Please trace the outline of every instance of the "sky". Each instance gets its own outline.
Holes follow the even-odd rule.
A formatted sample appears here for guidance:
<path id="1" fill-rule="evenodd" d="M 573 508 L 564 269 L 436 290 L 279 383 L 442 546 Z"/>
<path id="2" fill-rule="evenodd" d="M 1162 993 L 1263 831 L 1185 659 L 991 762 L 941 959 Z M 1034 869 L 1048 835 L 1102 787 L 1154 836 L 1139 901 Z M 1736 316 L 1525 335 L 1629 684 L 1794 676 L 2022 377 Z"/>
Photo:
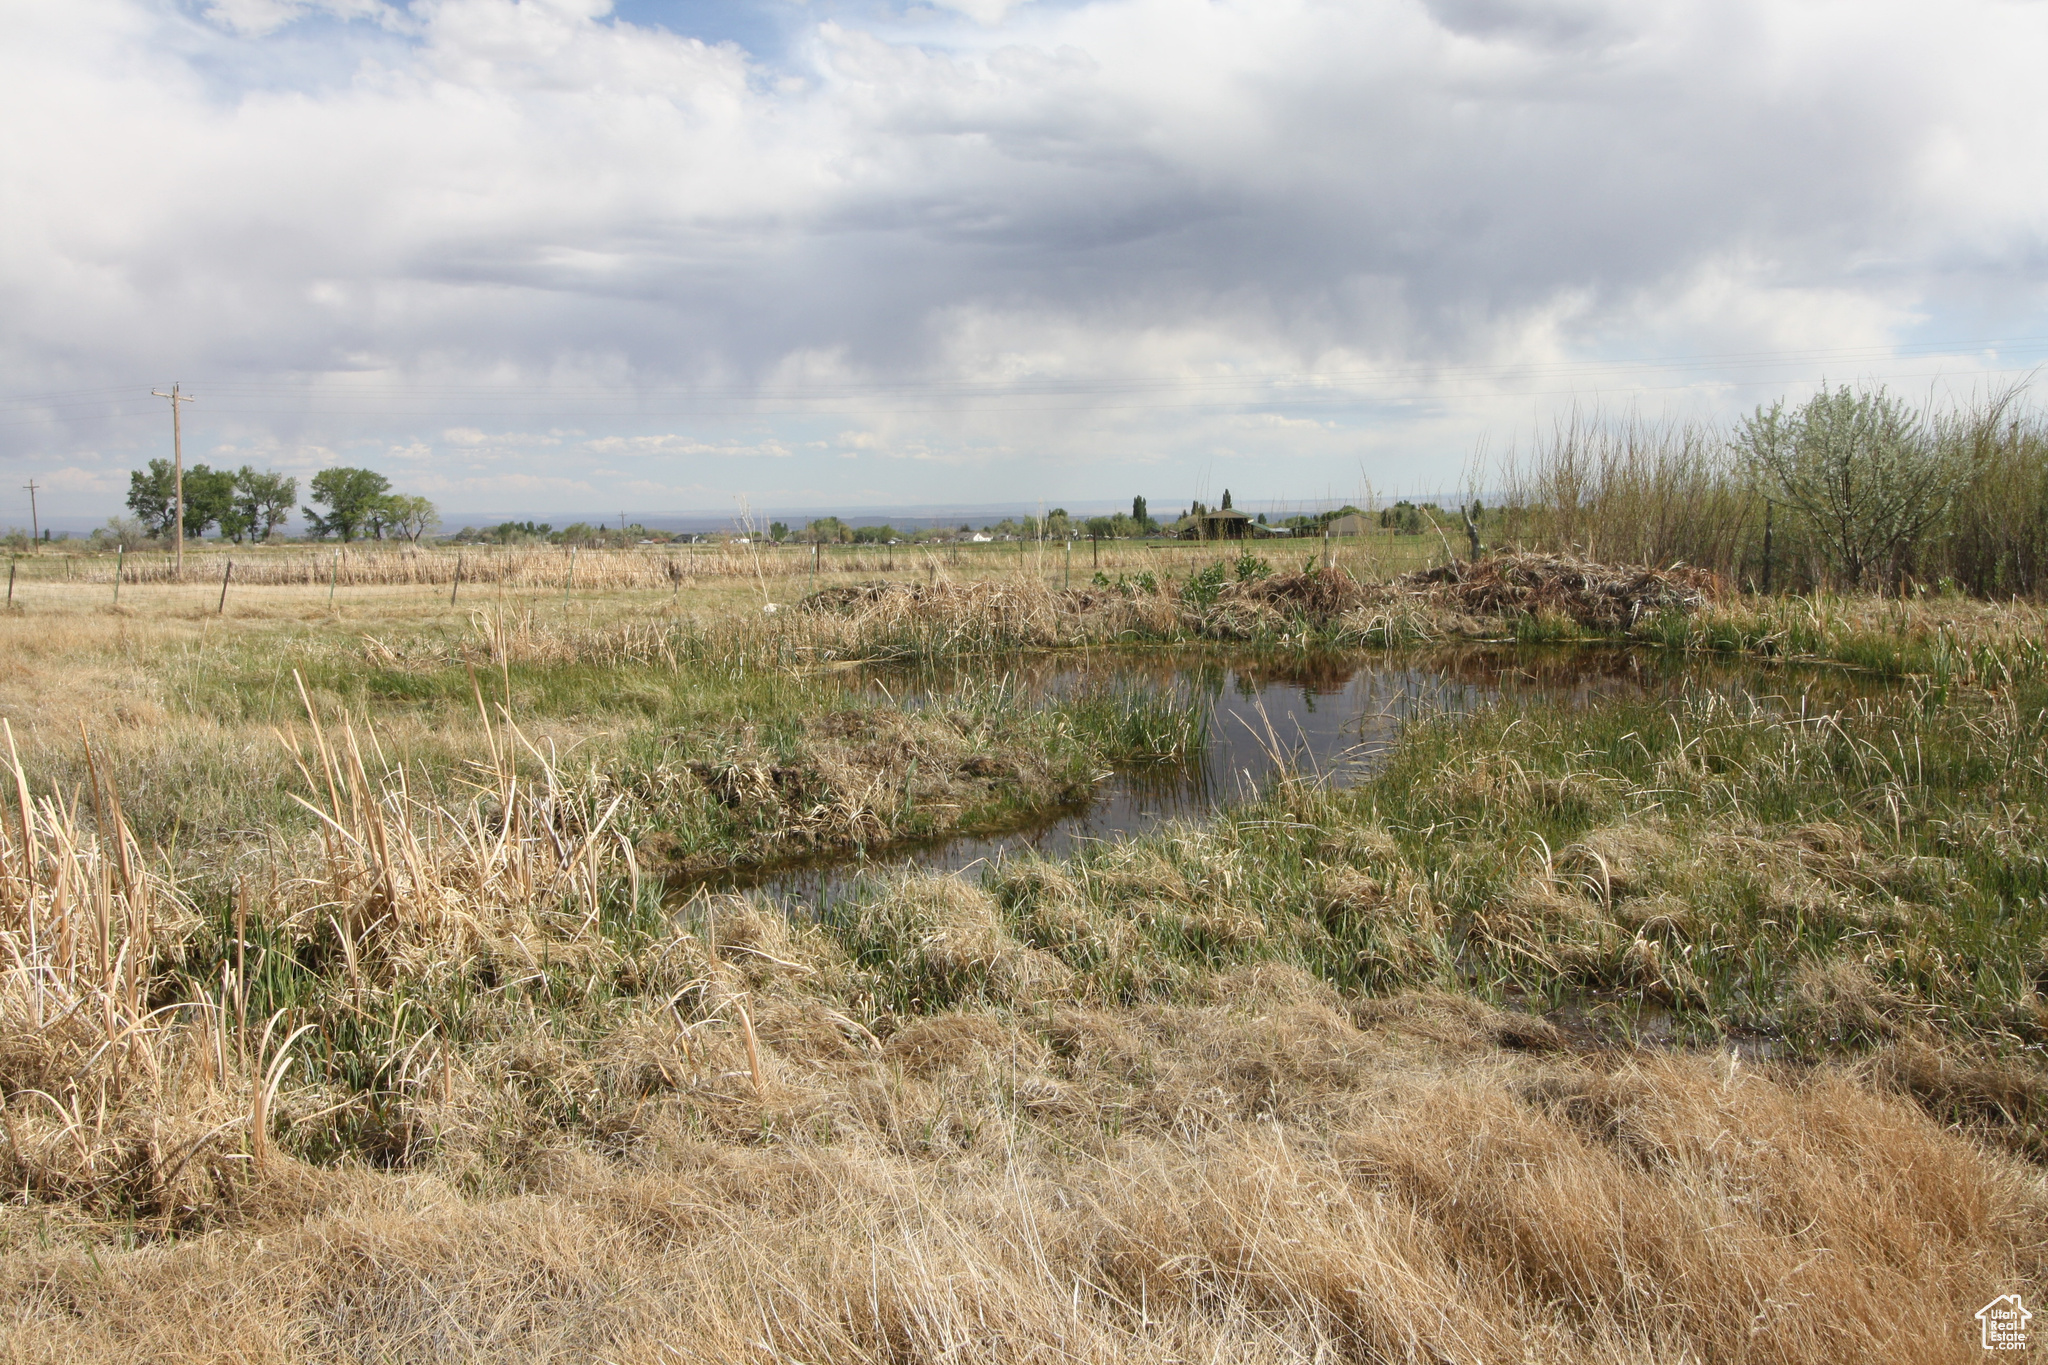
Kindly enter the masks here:
<path id="1" fill-rule="evenodd" d="M 2048 19 L 2041 0 L 1387 0 L 934 0 L 0 0 L 0 500 L 0 527 L 28 524 L 31 479 L 44 522 L 83 529 L 121 511 L 130 469 L 171 452 L 169 406 L 149 390 L 183 385 L 186 461 L 308 475 L 333 464 L 370 466 L 452 513 L 571 519 L 782 509 L 1213 500 L 1282 507 L 1461 488 L 1571 412 L 1719 421 L 1826 382 L 1883 382 L 1930 401 L 2025 379 L 2048 355 L 2048 109 L 2036 90 Z"/>

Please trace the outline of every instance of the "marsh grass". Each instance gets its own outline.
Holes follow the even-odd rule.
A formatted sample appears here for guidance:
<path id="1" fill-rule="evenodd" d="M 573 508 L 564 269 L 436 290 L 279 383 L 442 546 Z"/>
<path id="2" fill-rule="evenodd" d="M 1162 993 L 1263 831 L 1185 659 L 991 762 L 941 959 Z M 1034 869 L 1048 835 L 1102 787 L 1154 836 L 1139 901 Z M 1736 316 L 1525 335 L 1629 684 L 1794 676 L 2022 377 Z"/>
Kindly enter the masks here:
<path id="1" fill-rule="evenodd" d="M 1504 500 L 1499 522 L 1504 541 L 1533 548 L 1570 549 L 1593 560 L 1661 566 L 1683 563 L 1709 569 L 1737 583 L 1760 579 L 1764 500 L 1743 481 L 1724 432 L 1696 422 L 1659 423 L 1633 415 L 1615 421 L 1576 408 L 1523 454 L 1510 454 L 1496 477 Z M 1777 527 L 1780 587 L 1798 582 L 1801 561 L 1788 527 Z"/>
<path id="2" fill-rule="evenodd" d="M 970 1361 L 1127 1360 L 1815 1361 L 1974 1358 L 1974 1308 L 2048 1276 L 2043 984 L 2048 984 L 2048 740 L 2038 612 L 1953 599 L 1753 602 L 1656 622 L 1670 658 L 1838 658 L 1856 668 L 1717 672 L 1658 696 L 1529 700 L 1413 724 L 1376 778 L 1340 791 L 1296 770 L 1221 815 L 1059 860 L 1010 859 L 980 879 L 887 873 L 813 923 L 741 895 L 664 896 L 662 839 L 732 862 L 790 845 L 1000 822 L 1121 762 L 1171 761 L 1203 740 L 1194 712 L 1169 695 L 1101 689 L 1029 701 L 1003 679 L 999 654 L 1063 601 L 1041 586 L 980 634 L 936 607 L 914 620 L 478 606 L 478 616 L 228 621 L 96 617 L 55 630 L 9 622 L 7 771 L 0 773 L 0 1294 L 13 1359 Z M 979 687 L 867 689 L 838 665 L 868 649 L 989 674 Z M 1310 666 L 1298 615 L 1261 601 L 1270 657 Z"/>
<path id="3" fill-rule="evenodd" d="M 1819 1058 L 1890 1046 L 1943 1050 L 2004 1079 L 1978 1098 L 1975 1118 L 2023 1152 L 2048 1154 L 2048 1074 L 2036 1055 L 2048 1032 L 2042 989 L 2048 967 L 2048 848 L 2031 814 L 2048 794 L 2048 695 L 2037 678 L 2022 685 L 1919 681 L 1864 695 L 1691 687 L 1672 702 L 1609 700 L 1595 709 L 1530 701 L 1411 729 L 1384 773 L 1343 793 L 1291 781 L 1225 821 L 1090 852 L 1065 864 L 1014 863 L 991 882 L 1022 943 L 1057 957 L 1084 996 L 1122 1003 L 1177 996 L 1191 976 L 1254 960 L 1286 960 L 1347 991 L 1462 991 L 1626 1039 L 1649 1012 L 1693 1044 L 1755 1046 L 1781 1057 Z M 1961 1112 L 1951 1084 L 1915 1086 Z"/>
<path id="4" fill-rule="evenodd" d="M 1493 521 L 1504 544 L 1660 567 L 1682 563 L 1710 570 L 1747 589 L 1810 591 L 1832 585 L 1819 537 L 1783 504 L 1772 509 L 1743 461 L 1737 429 L 1575 410 L 1521 453 L 1510 454 L 1492 475 L 1505 501 Z M 1946 588 L 1987 599 L 2040 598 L 2048 575 L 2048 421 L 2018 388 L 1981 392 L 1964 401 L 1921 414 L 1913 436 L 1916 464 L 1930 470 L 1929 486 L 1953 491 L 1926 511 L 1926 525 L 1899 548 L 1883 591 L 1907 592 Z"/>

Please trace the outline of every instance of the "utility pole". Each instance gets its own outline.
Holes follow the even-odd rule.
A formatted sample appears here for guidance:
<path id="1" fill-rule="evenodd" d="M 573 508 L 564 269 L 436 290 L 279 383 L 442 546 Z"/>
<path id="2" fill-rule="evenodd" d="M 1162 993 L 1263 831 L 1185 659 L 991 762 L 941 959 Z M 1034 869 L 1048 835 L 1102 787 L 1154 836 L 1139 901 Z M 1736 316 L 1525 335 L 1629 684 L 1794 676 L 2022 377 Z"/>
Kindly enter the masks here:
<path id="1" fill-rule="evenodd" d="M 36 495 L 39 487 L 32 478 L 24 487 L 30 493 L 31 501 L 32 525 L 32 547 L 35 553 L 40 554 L 40 540 L 39 521 L 37 511 Z"/>
<path id="2" fill-rule="evenodd" d="M 173 418 L 174 438 L 175 502 L 174 542 L 174 574 L 182 581 L 182 559 L 184 535 L 184 513 L 185 507 L 182 489 L 182 445 L 181 440 L 180 403 L 195 401 L 190 397 L 181 396 L 179 384 L 174 383 L 172 390 L 168 393 L 152 389 L 152 396 L 169 399 Z"/>

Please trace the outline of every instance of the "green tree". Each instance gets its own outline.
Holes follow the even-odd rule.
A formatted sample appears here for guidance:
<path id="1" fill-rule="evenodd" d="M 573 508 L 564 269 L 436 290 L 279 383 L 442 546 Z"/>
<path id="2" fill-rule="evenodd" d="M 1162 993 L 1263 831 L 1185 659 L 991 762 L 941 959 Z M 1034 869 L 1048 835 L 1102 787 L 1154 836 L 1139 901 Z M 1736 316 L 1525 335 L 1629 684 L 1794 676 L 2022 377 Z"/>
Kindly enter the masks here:
<path id="1" fill-rule="evenodd" d="M 126 504 L 151 538 L 167 537 L 176 515 L 175 498 L 175 475 L 171 461 L 159 458 L 151 460 L 145 469 L 131 471 L 131 482 Z"/>
<path id="2" fill-rule="evenodd" d="M 202 538 L 209 527 L 232 515 L 235 492 L 235 474 L 225 470 L 216 471 L 202 463 L 187 468 L 184 478 L 184 527 L 187 538 Z"/>
<path id="3" fill-rule="evenodd" d="M 172 462 L 156 458 L 143 470 L 132 471 L 127 504 L 154 537 L 169 537 L 177 514 L 177 479 Z M 235 476 L 227 471 L 214 471 L 202 463 L 187 468 L 184 474 L 184 530 L 187 537 L 199 537 L 210 527 L 232 513 Z"/>
<path id="4" fill-rule="evenodd" d="M 270 471 L 258 472 L 245 465 L 237 475 L 240 505 L 249 519 L 251 538 L 258 541 L 265 540 L 289 518 L 298 490 L 298 479 Z"/>
<path id="5" fill-rule="evenodd" d="M 245 464 L 232 477 L 232 488 L 228 506 L 217 519 L 223 537 L 239 543 L 245 539 L 261 542 L 288 518 L 297 494 L 297 480 L 271 471 L 259 472 Z"/>
<path id="6" fill-rule="evenodd" d="M 388 495 L 384 500 L 384 520 L 389 527 L 415 545 L 425 535 L 430 533 L 441 524 L 436 506 L 422 495 Z"/>
<path id="7" fill-rule="evenodd" d="M 789 529 L 787 525 L 779 521 L 771 521 L 769 528 L 770 539 L 779 544 L 789 536 Z"/>
<path id="8" fill-rule="evenodd" d="M 1232 510 L 1232 493 L 1226 488 L 1223 493 L 1222 501 L 1220 510 Z"/>
<path id="9" fill-rule="evenodd" d="M 1135 496 L 1132 503 L 1131 520 L 1141 528 L 1146 527 L 1149 522 L 1146 499 L 1142 496 Z"/>
<path id="10" fill-rule="evenodd" d="M 320 540 L 334 535 L 346 543 L 361 533 L 383 525 L 384 499 L 391 485 L 386 477 L 371 470 L 351 467 L 331 467 L 313 475 L 310 487 L 311 497 L 329 508 L 324 516 L 309 506 L 301 509 L 308 522 L 309 534 Z"/>
<path id="11" fill-rule="evenodd" d="M 1853 391 L 1846 386 L 1817 394 L 1794 413 L 1781 401 L 1743 421 L 1736 444 L 1759 488 L 1792 511 L 1810 533 L 1837 580 L 1848 587 L 1888 583 L 1901 571 L 1923 535 L 1946 513 L 1964 472 L 1959 461 L 1945 458 L 1917 411 L 1882 388 Z"/>

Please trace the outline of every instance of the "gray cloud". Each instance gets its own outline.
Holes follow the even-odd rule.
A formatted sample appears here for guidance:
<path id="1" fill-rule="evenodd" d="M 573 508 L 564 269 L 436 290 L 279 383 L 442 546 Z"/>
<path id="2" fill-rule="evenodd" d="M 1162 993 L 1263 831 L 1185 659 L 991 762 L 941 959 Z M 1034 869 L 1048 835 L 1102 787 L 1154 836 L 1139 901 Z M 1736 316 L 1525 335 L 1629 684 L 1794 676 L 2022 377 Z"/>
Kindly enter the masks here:
<path id="1" fill-rule="evenodd" d="M 2025 55 L 2042 49 L 2043 10 L 1986 0 L 1949 7 L 1937 33 L 1916 5 L 1444 0 L 1366 7 L 1298 2 L 960 6 L 957 18 L 775 20 L 776 59 L 617 18 L 598 0 L 222 0 L 187 11 L 147 0 L 79 0 L 22 15 L 0 63 L 0 107 L 21 136 L 0 153 L 0 348 L 16 398 L 177 378 L 213 384 L 220 439 L 310 462 L 354 440 L 431 459 L 447 429 L 524 430 L 542 408 L 662 469 L 657 485 L 698 488 L 759 476 L 716 452 L 779 448 L 775 477 L 824 499 L 874 482 L 838 460 L 892 452 L 946 465 L 946 497 L 1012 497 L 1061 468 L 1059 496 L 1112 496 L 1137 467 L 1185 480 L 1214 457 L 1268 465 L 1276 491 L 1310 496 L 1398 446 L 1452 466 L 1483 426 L 1528 419 L 1533 393 L 1685 386 L 1696 402 L 1755 401 L 1711 363 L 1654 375 L 1555 367 L 1597 359 L 1733 352 L 1857 354 L 1871 370 L 1914 335 L 2031 334 L 2043 305 L 2043 195 L 2017 172 L 2044 151 Z M 145 404 L 11 402 L 0 420 L 0 459 L 85 486 L 156 439 Z M 1326 373 L 1313 421 L 1239 424 L 1219 376 Z M 507 487 L 541 476 L 623 487 L 593 453 L 493 444 Z M 1808 381 L 1815 363 L 1788 357 L 1782 382 Z"/>

